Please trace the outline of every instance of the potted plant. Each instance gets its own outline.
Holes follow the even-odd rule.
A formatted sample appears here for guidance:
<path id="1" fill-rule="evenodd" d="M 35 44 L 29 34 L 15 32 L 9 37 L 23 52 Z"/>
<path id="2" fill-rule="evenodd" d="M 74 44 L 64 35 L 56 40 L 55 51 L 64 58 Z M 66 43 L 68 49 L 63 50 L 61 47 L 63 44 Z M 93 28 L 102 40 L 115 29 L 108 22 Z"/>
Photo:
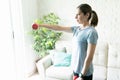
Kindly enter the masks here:
<path id="1" fill-rule="evenodd" d="M 33 45 L 33 49 L 34 49 L 38 56 L 43 57 L 48 54 L 48 50 L 54 49 L 55 47 L 55 42 L 59 39 L 62 34 L 62 32 L 59 32 L 52 30 L 42 27 L 41 27 L 37 29 L 36 30 L 32 29 L 31 34 L 34 41 Z M 49 13 L 49 14 L 42 17 L 43 18 L 37 19 L 33 22 L 39 24 L 44 24 L 45 23 L 50 24 L 57 25 L 60 19 L 60 18 L 53 13 Z"/>

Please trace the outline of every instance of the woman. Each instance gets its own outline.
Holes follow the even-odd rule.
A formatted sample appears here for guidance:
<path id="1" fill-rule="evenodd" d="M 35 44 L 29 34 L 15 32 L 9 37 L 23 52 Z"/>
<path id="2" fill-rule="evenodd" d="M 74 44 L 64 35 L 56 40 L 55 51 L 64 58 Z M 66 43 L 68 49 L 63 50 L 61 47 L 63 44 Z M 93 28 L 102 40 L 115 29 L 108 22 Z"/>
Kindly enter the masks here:
<path id="1" fill-rule="evenodd" d="M 95 49 L 96 47 L 98 36 L 97 32 L 94 27 L 97 26 L 98 22 L 98 17 L 95 11 L 93 11 L 91 7 L 89 6 L 91 5 L 86 4 L 82 4 L 77 7 L 77 12 L 76 17 L 75 17 L 77 21 L 80 25 L 81 26 L 75 26 L 69 27 L 54 25 L 43 24 L 39 24 L 39 27 L 45 27 L 50 29 L 62 31 L 71 32 L 73 33 L 73 37 L 74 45 L 72 60 L 73 69 L 74 77 L 73 75 L 73 80 L 92 80 L 93 72 L 93 66 L 92 61 L 94 54 Z"/>

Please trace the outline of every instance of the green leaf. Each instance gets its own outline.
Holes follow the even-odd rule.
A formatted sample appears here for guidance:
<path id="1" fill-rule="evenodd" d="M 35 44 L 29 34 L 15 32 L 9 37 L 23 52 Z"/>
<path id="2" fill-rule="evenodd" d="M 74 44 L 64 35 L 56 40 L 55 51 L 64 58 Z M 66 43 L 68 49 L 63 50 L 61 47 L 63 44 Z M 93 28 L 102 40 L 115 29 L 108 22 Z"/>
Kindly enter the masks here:
<path id="1" fill-rule="evenodd" d="M 38 24 L 42 24 L 44 22 L 42 20 L 38 19 L 37 18 L 34 22 Z"/>

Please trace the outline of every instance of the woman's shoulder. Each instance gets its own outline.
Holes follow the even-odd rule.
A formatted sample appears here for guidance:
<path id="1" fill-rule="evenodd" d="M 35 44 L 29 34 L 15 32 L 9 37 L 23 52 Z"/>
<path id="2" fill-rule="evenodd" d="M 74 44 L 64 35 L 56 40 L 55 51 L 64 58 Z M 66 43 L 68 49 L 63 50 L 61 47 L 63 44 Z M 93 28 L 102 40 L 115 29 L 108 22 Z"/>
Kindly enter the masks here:
<path id="1" fill-rule="evenodd" d="M 97 30 L 93 27 L 90 27 L 87 32 L 89 33 L 87 34 L 97 34 L 98 36 L 98 34 Z"/>
<path id="2" fill-rule="evenodd" d="M 93 27 L 89 27 L 89 30 L 93 32 L 97 32 L 97 30 Z"/>

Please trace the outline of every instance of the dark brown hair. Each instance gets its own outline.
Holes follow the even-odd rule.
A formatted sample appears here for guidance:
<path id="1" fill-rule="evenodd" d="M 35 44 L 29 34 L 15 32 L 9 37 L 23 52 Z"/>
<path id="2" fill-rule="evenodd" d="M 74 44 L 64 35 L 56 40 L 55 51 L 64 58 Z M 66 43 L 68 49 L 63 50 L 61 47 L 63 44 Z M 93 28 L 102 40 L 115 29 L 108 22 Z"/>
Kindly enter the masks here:
<path id="1" fill-rule="evenodd" d="M 95 27 L 96 25 L 97 27 L 98 21 L 98 17 L 96 12 L 92 10 L 91 6 L 87 4 L 82 4 L 77 7 L 85 16 L 88 12 L 90 15 L 88 18 L 89 22 L 90 20 L 90 25 Z"/>

